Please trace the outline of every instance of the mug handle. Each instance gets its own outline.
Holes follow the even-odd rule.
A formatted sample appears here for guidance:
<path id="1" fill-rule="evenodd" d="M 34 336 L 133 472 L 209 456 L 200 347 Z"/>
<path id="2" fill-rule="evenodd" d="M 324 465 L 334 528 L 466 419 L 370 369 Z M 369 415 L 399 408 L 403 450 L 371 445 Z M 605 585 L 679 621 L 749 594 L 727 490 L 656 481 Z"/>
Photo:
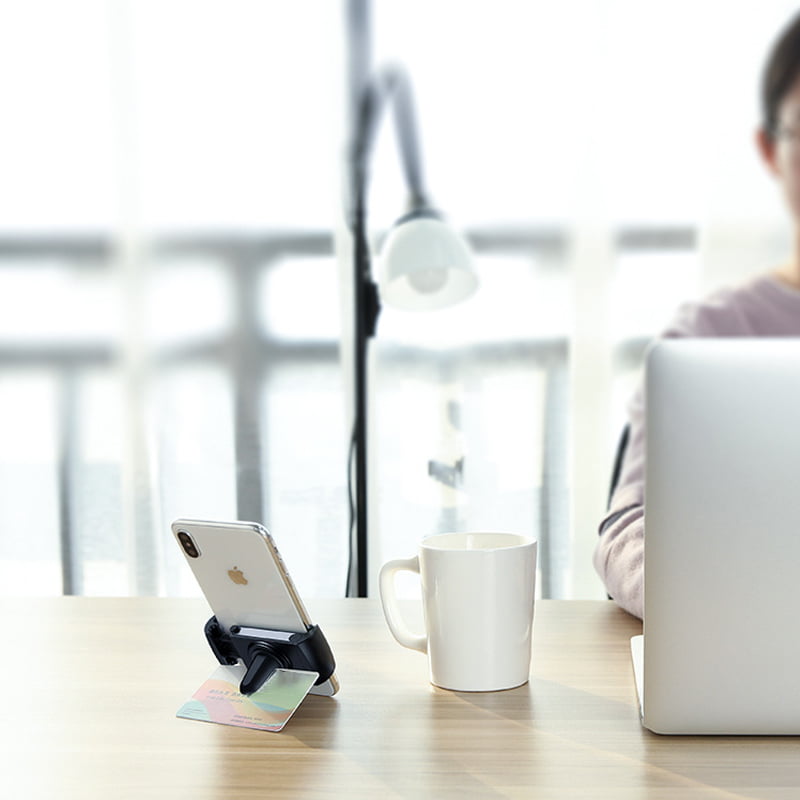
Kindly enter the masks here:
<path id="1" fill-rule="evenodd" d="M 415 635 L 409 631 L 402 619 L 394 589 L 394 576 L 396 572 L 404 570 L 419 574 L 420 569 L 418 556 L 413 558 L 389 561 L 380 569 L 379 582 L 380 596 L 386 621 L 392 634 L 399 644 L 405 647 L 427 653 L 427 637 L 423 635 Z"/>

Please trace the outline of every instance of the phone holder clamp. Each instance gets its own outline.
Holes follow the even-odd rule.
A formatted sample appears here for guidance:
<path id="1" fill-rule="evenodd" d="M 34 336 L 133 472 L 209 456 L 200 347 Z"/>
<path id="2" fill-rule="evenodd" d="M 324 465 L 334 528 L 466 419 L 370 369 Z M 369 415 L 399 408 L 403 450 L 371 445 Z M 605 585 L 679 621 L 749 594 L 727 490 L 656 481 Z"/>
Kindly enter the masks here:
<path id="1" fill-rule="evenodd" d="M 236 625 L 231 627 L 229 632 L 225 633 L 214 615 L 205 625 L 205 634 L 212 651 L 220 664 L 234 666 L 241 659 L 247 670 L 240 684 L 240 692 L 245 695 L 251 694 L 260 688 L 278 668 L 318 672 L 319 676 L 314 685 L 324 683 L 334 673 L 335 663 L 330 647 L 319 626 L 313 626 L 305 633 L 277 631 Z"/>

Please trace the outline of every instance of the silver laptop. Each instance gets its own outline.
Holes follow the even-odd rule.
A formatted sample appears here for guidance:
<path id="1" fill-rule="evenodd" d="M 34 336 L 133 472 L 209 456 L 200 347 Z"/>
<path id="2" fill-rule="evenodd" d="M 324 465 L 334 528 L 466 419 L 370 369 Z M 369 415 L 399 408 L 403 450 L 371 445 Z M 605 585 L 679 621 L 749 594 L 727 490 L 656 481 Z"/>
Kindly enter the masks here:
<path id="1" fill-rule="evenodd" d="M 800 734 L 800 339 L 728 339 L 664 340 L 652 348 L 646 364 L 647 456 L 645 515 L 645 620 L 643 641 L 631 642 L 644 727 L 662 734 Z"/>

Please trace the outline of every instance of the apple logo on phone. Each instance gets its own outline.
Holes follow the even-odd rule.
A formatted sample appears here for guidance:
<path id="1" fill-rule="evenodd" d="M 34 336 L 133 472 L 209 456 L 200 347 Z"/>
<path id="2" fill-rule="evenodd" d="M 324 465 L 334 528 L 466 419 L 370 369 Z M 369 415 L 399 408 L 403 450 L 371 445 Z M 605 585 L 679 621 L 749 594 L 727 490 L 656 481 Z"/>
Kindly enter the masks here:
<path id="1" fill-rule="evenodd" d="M 248 581 L 245 577 L 243 573 L 238 567 L 234 566 L 234 568 L 228 571 L 228 575 L 233 582 L 237 584 L 244 585 L 248 584 Z"/>

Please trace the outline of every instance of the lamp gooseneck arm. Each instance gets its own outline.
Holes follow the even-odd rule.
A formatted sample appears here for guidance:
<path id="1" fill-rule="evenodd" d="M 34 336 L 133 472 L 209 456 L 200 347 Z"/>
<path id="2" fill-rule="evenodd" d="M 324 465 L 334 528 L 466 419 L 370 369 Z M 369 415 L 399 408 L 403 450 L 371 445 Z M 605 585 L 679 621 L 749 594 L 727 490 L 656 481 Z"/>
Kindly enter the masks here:
<path id="1" fill-rule="evenodd" d="M 380 70 L 364 89 L 356 110 L 355 136 L 352 151 L 353 180 L 352 195 L 354 202 L 353 213 L 364 218 L 369 177 L 369 166 L 384 109 L 388 103 L 392 104 L 396 135 L 404 178 L 409 192 L 409 211 L 427 208 L 429 201 L 422 174 L 422 164 L 415 108 L 411 83 L 406 70 L 394 65 Z M 355 219 L 350 221 L 354 228 Z"/>

